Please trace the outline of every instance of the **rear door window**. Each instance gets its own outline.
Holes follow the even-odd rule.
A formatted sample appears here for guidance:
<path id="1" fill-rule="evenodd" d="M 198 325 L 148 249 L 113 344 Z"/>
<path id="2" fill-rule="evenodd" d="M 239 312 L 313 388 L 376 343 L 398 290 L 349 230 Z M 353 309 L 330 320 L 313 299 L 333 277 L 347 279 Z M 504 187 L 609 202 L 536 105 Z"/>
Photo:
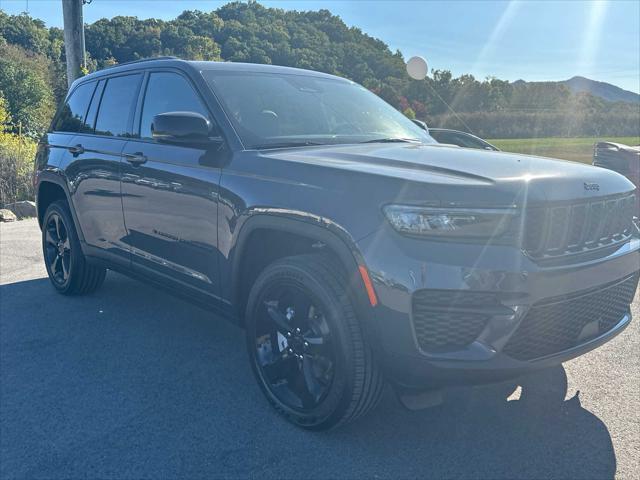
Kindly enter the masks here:
<path id="1" fill-rule="evenodd" d="M 152 138 L 151 129 L 151 125 L 153 121 L 153 117 L 158 114 L 170 112 L 195 112 L 209 118 L 209 114 L 197 94 L 194 90 L 189 82 L 182 76 L 178 74 L 169 72 L 156 72 L 150 74 L 145 93 L 140 125 L 140 134 L 141 138 L 149 139 Z"/>
<path id="2" fill-rule="evenodd" d="M 53 131 L 79 133 L 85 132 L 92 129 L 85 123 L 87 111 L 95 89 L 97 81 L 80 84 L 71 94 L 57 115 L 53 125 Z"/>
<path id="3" fill-rule="evenodd" d="M 109 78 L 104 89 L 97 116 L 95 131 L 96 134 L 110 136 L 128 136 L 131 118 L 135 105 L 142 74 L 133 74 Z"/>

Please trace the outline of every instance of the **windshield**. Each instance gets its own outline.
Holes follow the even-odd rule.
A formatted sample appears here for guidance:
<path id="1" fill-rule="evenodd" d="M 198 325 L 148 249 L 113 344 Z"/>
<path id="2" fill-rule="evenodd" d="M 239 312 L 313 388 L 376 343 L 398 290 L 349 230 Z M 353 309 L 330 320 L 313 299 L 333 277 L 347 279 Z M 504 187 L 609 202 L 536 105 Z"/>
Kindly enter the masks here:
<path id="1" fill-rule="evenodd" d="M 204 77 L 221 102 L 246 148 L 266 148 L 284 146 L 357 143 L 379 141 L 409 141 L 435 143 L 426 132 L 388 104 L 365 88 L 350 81 L 313 76 L 269 73 L 245 73 L 210 71 L 202 71 Z"/>

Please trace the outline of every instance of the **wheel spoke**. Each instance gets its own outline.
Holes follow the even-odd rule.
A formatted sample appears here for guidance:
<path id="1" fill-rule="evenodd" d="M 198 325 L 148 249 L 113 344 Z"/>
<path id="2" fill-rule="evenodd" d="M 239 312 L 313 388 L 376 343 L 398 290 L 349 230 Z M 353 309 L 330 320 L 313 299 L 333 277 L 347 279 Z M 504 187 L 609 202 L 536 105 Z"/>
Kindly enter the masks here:
<path id="1" fill-rule="evenodd" d="M 45 231 L 45 242 L 54 246 L 58 245 L 56 239 L 55 241 L 49 229 L 50 228 L 46 228 Z"/>
<path id="2" fill-rule="evenodd" d="M 60 231 L 60 219 L 58 215 L 54 215 L 53 217 L 55 225 L 55 229 L 58 240 L 61 240 L 62 238 Z"/>
<path id="3" fill-rule="evenodd" d="M 58 263 L 60 259 L 61 258 L 57 255 L 56 255 L 53 260 L 50 264 L 51 273 L 55 276 L 55 275 L 57 272 Z"/>
<path id="4" fill-rule="evenodd" d="M 291 393 L 296 396 L 302 405 L 303 408 L 310 409 L 316 406 L 317 400 L 308 388 L 303 373 L 303 368 L 302 361 L 298 360 L 297 363 L 296 372 L 292 374 L 288 384 Z"/>
<path id="5" fill-rule="evenodd" d="M 287 355 L 283 352 L 279 352 L 271 362 L 263 365 L 262 368 L 266 376 L 272 384 L 278 382 L 287 378 L 290 370 L 293 357 Z"/>
<path id="6" fill-rule="evenodd" d="M 291 306 L 296 313 L 295 317 L 292 319 L 291 323 L 300 328 L 305 329 L 306 324 L 308 317 L 308 313 L 311 306 L 310 302 L 307 298 L 296 296 L 291 299 Z"/>
<path id="7" fill-rule="evenodd" d="M 314 332 L 310 331 L 303 336 L 304 341 L 311 345 L 323 345 L 324 343 L 324 339 L 322 336 L 316 335 Z"/>
<path id="8" fill-rule="evenodd" d="M 272 302 L 265 302 L 265 303 L 269 317 L 274 321 L 280 331 L 284 333 L 288 332 L 292 328 L 288 321 L 285 315 L 279 311 L 273 306 Z"/>
<path id="9" fill-rule="evenodd" d="M 302 370 L 305 382 L 306 388 L 313 398 L 316 403 L 323 390 L 323 387 L 317 379 L 313 370 L 313 365 L 311 357 L 309 355 L 305 355 L 302 360 L 301 365 Z"/>
<path id="10" fill-rule="evenodd" d="M 65 263 L 65 257 L 59 257 L 61 258 L 62 270 L 63 276 L 63 280 L 67 280 L 69 274 L 68 269 L 68 264 L 67 266 L 68 260 Z"/>

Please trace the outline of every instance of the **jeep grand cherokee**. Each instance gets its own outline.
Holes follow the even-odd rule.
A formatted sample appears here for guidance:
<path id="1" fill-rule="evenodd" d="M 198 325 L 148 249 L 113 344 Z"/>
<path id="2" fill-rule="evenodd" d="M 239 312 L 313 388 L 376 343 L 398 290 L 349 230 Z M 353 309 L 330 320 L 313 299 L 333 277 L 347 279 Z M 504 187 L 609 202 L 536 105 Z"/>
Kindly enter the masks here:
<path id="1" fill-rule="evenodd" d="M 36 161 L 37 204 L 46 266 L 52 284 L 62 295 L 93 293 L 104 281 L 106 268 L 116 270 L 186 296 L 244 327 L 251 366 L 266 398 L 287 419 L 308 429 L 324 429 L 353 420 L 374 407 L 386 381 L 405 396 L 450 384 L 495 381 L 566 361 L 610 340 L 627 326 L 640 268 L 640 239 L 634 222 L 634 185 L 616 172 L 565 161 L 439 145 L 422 129 L 366 89 L 346 79 L 299 69 L 245 64 L 184 61 L 168 58 L 123 64 L 77 79 L 40 145 Z"/>

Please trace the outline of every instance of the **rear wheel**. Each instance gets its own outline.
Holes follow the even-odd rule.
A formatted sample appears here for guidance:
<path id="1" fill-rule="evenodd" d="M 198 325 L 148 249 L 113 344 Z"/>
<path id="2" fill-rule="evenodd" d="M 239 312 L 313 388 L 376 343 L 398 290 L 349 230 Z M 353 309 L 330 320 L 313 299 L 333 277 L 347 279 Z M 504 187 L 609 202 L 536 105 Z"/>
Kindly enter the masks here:
<path id="1" fill-rule="evenodd" d="M 321 255 L 302 255 L 278 260 L 263 271 L 252 288 L 247 308 L 246 325 L 247 344 L 253 369 L 262 390 L 275 409 L 292 422 L 301 427 L 318 430 L 330 428 L 355 419 L 373 408 L 379 400 L 383 385 L 382 376 L 370 349 L 365 341 L 351 301 L 348 296 L 346 283 L 339 269 Z"/>
<path id="2" fill-rule="evenodd" d="M 48 275 L 52 284 L 61 293 L 71 295 L 91 293 L 101 286 L 105 278 L 106 269 L 89 264 L 83 255 L 73 221 L 66 202 L 62 201 L 56 201 L 51 204 L 46 211 L 43 221 L 42 234 L 43 254 Z"/>

